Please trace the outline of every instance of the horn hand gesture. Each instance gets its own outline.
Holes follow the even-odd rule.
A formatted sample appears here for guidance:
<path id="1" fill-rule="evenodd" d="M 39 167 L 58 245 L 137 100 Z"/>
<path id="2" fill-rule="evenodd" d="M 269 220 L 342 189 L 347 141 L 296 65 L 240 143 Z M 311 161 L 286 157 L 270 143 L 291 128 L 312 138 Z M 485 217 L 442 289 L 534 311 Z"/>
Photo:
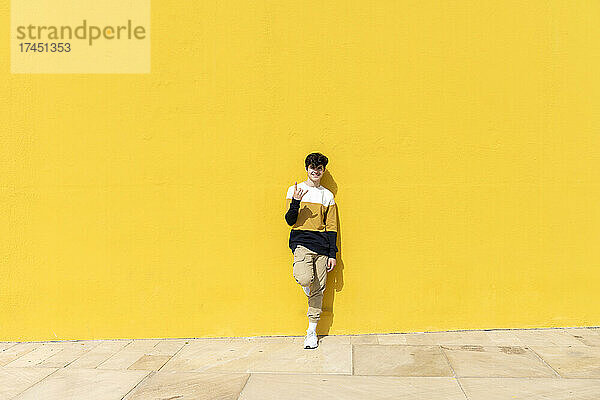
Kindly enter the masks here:
<path id="1" fill-rule="evenodd" d="M 304 195 L 308 192 L 308 189 L 303 191 L 302 189 L 298 189 L 297 184 L 297 182 L 295 182 L 294 188 L 293 199 L 300 200 L 301 200 Z"/>

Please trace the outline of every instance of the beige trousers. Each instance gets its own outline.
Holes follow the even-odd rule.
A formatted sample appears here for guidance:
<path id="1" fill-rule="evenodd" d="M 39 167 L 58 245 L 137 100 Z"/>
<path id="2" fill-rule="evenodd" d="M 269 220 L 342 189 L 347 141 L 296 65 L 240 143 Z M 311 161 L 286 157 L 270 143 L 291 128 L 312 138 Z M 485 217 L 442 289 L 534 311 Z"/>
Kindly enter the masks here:
<path id="1" fill-rule="evenodd" d="M 308 297 L 308 310 L 307 315 L 310 322 L 318 322 L 322 311 L 323 292 L 326 286 L 328 256 L 319 254 L 299 244 L 294 251 L 293 268 L 293 275 L 295 279 L 301 286 L 311 288 Z"/>

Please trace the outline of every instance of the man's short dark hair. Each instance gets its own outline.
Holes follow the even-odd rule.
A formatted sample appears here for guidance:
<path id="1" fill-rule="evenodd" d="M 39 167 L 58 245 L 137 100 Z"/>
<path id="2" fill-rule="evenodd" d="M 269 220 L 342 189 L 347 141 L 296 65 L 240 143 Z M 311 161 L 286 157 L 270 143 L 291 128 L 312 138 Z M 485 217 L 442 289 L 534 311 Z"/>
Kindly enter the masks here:
<path id="1" fill-rule="evenodd" d="M 309 166 L 317 167 L 322 164 L 325 168 L 328 163 L 328 158 L 324 155 L 320 153 L 311 153 L 306 157 L 305 162 L 305 166 L 307 170 Z"/>

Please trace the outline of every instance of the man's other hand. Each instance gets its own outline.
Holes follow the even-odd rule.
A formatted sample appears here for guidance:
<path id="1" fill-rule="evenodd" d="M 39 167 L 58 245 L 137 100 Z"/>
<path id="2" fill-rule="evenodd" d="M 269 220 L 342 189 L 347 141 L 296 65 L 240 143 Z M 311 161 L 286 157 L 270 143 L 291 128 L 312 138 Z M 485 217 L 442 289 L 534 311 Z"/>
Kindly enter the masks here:
<path id="1" fill-rule="evenodd" d="M 326 267 L 327 272 L 329 272 L 334 269 L 334 268 L 336 265 L 336 259 L 334 258 L 328 258 L 327 265 L 327 269 Z"/>

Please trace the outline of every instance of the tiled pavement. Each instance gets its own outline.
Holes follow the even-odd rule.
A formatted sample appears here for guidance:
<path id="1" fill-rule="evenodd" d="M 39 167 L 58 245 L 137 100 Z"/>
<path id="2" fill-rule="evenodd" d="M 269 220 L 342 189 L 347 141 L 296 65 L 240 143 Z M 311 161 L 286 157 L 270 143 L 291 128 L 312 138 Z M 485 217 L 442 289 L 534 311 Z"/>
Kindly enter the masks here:
<path id="1" fill-rule="evenodd" d="M 466 331 L 320 337 L 318 349 L 304 350 L 302 337 L 272 337 L 197 339 L 156 339 L 44 342 L 0 342 L 0 399 L 61 399 L 109 400 L 258 399 L 355 399 L 500 400 L 509 399 L 600 400 L 600 328 L 564 328 L 554 329 Z"/>

